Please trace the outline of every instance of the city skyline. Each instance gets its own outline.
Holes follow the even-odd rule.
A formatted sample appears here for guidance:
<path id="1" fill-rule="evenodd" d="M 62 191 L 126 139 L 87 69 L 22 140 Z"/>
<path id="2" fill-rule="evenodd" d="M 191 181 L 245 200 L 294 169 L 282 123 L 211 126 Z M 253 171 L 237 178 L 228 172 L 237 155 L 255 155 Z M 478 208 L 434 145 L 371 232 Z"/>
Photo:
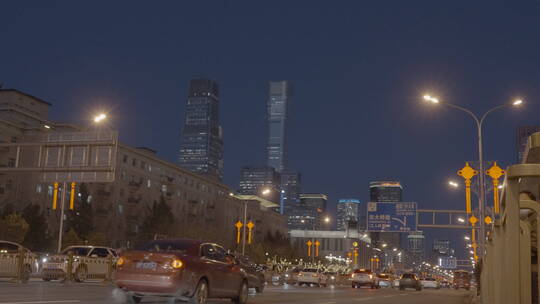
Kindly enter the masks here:
<path id="1" fill-rule="evenodd" d="M 176 162 L 178 155 L 178 136 L 190 79 L 200 76 L 216 80 L 221 86 L 221 118 L 224 130 L 224 182 L 233 187 L 238 183 L 241 165 L 264 163 L 266 116 L 267 81 L 285 78 L 295 85 L 295 98 L 290 107 L 295 116 L 288 125 L 290 146 L 288 159 L 303 176 L 303 192 L 323 192 L 329 194 L 331 209 L 338 197 L 356 197 L 363 200 L 369 196 L 368 183 L 372 180 L 397 178 L 407 185 L 407 197 L 418 202 L 420 208 L 449 209 L 463 207 L 463 192 L 447 190 L 447 179 L 457 179 L 456 172 L 467 160 L 476 159 L 476 142 L 470 119 L 459 113 L 425 104 L 420 98 L 428 91 L 446 101 L 465 106 L 479 112 L 518 96 L 531 101 L 540 99 L 536 69 L 538 44 L 533 38 L 536 20 L 531 17 L 532 8 L 526 5 L 470 4 L 466 11 L 457 3 L 425 3 L 420 8 L 401 3 L 391 7 L 378 3 L 329 8 L 320 2 L 311 2 L 309 7 L 302 3 L 268 4 L 264 12 L 250 5 L 231 4 L 210 6 L 200 3 L 162 5 L 149 20 L 146 5 L 134 4 L 129 18 L 115 24 L 125 5 L 112 3 L 105 11 L 98 5 L 67 6 L 6 3 L 4 8 L 12 13 L 1 20 L 0 32 L 9 44 L 2 48 L 0 80 L 6 88 L 16 88 L 54 103 L 53 119 L 87 123 L 90 114 L 102 108 L 110 113 L 110 125 L 120 130 L 121 140 L 134 146 L 151 146 L 164 159 Z M 502 168 L 516 161 L 516 128 L 520 125 L 538 125 L 537 111 L 539 106 L 532 102 L 522 110 L 504 110 L 488 118 L 485 127 L 485 159 L 498 160 Z M 37 41 L 42 45 L 39 52 L 32 52 Z M 205 11 L 204 16 L 195 17 L 194 11 Z M 282 16 L 281 22 L 275 23 L 275 14 Z M 350 39 L 353 27 L 357 38 Z M 298 15 L 307 19 L 299 24 Z M 103 22 L 95 23 L 97 15 Z"/>

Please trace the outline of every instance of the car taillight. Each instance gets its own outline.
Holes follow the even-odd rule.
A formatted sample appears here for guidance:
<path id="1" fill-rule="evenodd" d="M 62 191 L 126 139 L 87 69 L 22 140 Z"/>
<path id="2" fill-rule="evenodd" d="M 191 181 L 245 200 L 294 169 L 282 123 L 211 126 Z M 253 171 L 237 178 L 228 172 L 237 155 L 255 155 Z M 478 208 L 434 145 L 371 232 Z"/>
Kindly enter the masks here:
<path id="1" fill-rule="evenodd" d="M 116 264 L 118 265 L 116 266 L 122 266 L 124 263 L 125 265 L 126 259 L 123 257 L 119 257 Z"/>
<path id="2" fill-rule="evenodd" d="M 183 263 L 182 261 L 178 259 L 174 259 L 171 263 L 171 266 L 176 269 L 178 269 L 182 268 L 184 264 Z"/>

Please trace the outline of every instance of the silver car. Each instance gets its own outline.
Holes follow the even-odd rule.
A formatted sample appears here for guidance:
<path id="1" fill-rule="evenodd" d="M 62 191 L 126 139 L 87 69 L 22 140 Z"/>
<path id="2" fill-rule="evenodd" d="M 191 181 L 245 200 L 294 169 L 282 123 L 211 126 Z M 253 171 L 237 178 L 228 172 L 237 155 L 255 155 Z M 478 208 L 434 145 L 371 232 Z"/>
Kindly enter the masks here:
<path id="1" fill-rule="evenodd" d="M 60 254 L 52 255 L 44 259 L 42 269 L 42 279 L 47 282 L 48 280 L 65 278 L 67 273 L 68 261 L 68 256 L 71 252 L 73 258 L 72 273 L 73 277 L 76 282 L 83 282 L 89 278 L 105 278 L 109 270 L 109 264 L 112 260 L 111 266 L 115 264 L 118 256 L 115 250 L 107 247 L 91 246 L 69 246 L 63 250 Z"/>
<path id="2" fill-rule="evenodd" d="M 38 272 L 38 263 L 37 256 L 28 249 L 17 243 L 8 241 L 4 241 L 0 240 L 0 277 L 4 277 L 13 278 L 17 277 L 18 269 L 19 255 L 19 250 L 23 250 L 24 254 L 23 267 L 21 275 L 21 279 L 24 283 L 29 280 L 31 274 Z"/>

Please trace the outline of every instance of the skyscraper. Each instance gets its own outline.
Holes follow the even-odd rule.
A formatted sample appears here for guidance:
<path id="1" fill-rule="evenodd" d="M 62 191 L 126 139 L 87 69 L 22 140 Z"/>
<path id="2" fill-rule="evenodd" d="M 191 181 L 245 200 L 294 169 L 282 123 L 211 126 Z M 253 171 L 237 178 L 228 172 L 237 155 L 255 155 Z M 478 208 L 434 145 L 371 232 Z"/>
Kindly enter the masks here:
<path id="1" fill-rule="evenodd" d="M 323 227 L 323 222 L 322 217 L 325 215 L 327 206 L 327 194 L 300 194 L 300 204 L 293 206 L 290 214 L 288 214 L 288 227 L 290 230 L 299 229 L 307 229 L 309 230 L 314 229 L 329 228 L 327 227 Z"/>
<path id="2" fill-rule="evenodd" d="M 288 107 L 291 96 L 291 87 L 288 81 L 273 81 L 269 83 L 269 95 L 267 103 L 268 138 L 267 145 L 267 165 L 275 168 L 277 172 L 282 172 L 287 166 L 287 153 L 286 130 L 286 126 L 288 111 Z"/>
<path id="3" fill-rule="evenodd" d="M 522 163 L 523 161 L 524 155 L 526 148 L 529 136 L 531 136 L 533 133 L 540 132 L 540 126 L 521 126 L 517 128 L 517 138 L 516 142 L 518 155 L 518 163 Z"/>
<path id="4" fill-rule="evenodd" d="M 222 130 L 219 118 L 219 88 L 217 83 L 211 80 L 205 79 L 193 79 L 190 83 L 185 112 L 185 120 L 181 135 L 179 159 L 179 165 L 191 171 L 221 180 L 223 176 L 223 149 Z"/>
<path id="5" fill-rule="evenodd" d="M 344 231 L 348 229 L 358 229 L 359 213 L 359 209 L 360 201 L 357 199 L 339 199 L 337 206 L 337 219 L 336 217 L 337 225 L 337 230 Z"/>
<path id="6" fill-rule="evenodd" d="M 375 181 L 370 183 L 370 201 L 375 202 L 402 202 L 402 187 L 399 181 Z"/>
<path id="7" fill-rule="evenodd" d="M 281 189 L 283 192 L 283 197 L 282 204 L 280 207 L 281 213 L 288 215 L 290 212 L 292 207 L 299 204 L 300 200 L 301 186 L 301 174 L 296 172 L 288 171 L 283 171 L 281 174 Z"/>
<path id="8" fill-rule="evenodd" d="M 264 196 L 264 198 L 276 203 L 280 201 L 280 186 L 281 180 L 280 175 L 273 167 L 263 166 L 246 166 L 241 168 L 241 174 L 238 193 L 245 195 L 251 195 Z"/>
<path id="9" fill-rule="evenodd" d="M 414 232 L 410 232 L 407 237 L 408 243 L 408 250 L 409 264 L 412 264 L 413 262 L 418 263 L 424 260 L 425 256 L 425 237 L 422 231 L 416 231 Z"/>
<path id="10" fill-rule="evenodd" d="M 402 202 L 402 186 L 400 182 L 396 181 L 375 181 L 370 183 L 370 200 L 373 202 Z M 401 237 L 400 233 L 394 232 L 382 232 L 378 233 L 372 233 L 372 237 L 373 241 L 377 246 L 381 244 L 386 243 L 389 248 L 401 248 Z"/>

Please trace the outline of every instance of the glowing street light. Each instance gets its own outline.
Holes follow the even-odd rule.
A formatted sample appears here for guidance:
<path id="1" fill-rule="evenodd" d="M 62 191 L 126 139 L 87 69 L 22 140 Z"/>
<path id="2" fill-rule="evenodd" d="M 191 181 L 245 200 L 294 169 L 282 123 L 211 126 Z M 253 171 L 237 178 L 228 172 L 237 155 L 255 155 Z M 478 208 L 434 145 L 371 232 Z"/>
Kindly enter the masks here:
<path id="1" fill-rule="evenodd" d="M 469 236 L 465 236 L 464 239 L 468 241 L 469 239 L 470 241 L 470 237 Z"/>
<path id="2" fill-rule="evenodd" d="M 263 195 L 267 195 L 271 193 L 271 190 L 268 188 L 264 188 L 266 189 L 262 190 L 261 194 Z"/>
<path id="3" fill-rule="evenodd" d="M 326 216 L 324 219 L 325 224 L 326 223 L 329 223 L 330 221 L 330 217 Z"/>
<path id="4" fill-rule="evenodd" d="M 107 117 L 108 116 L 104 113 L 101 113 L 97 115 L 94 118 L 94 122 L 96 123 L 100 123 L 106 119 Z"/>
<path id="5" fill-rule="evenodd" d="M 486 191 L 484 177 L 484 168 L 483 145 L 482 141 L 483 131 L 482 133 L 483 124 L 487 116 L 494 111 L 508 107 L 516 107 L 523 104 L 523 100 L 519 99 L 501 104 L 490 109 L 480 116 L 477 115 L 469 109 L 450 103 L 444 102 L 440 102 L 439 99 L 430 95 L 424 95 L 423 99 L 434 104 L 441 104 L 461 111 L 467 113 L 475 122 L 477 131 L 479 172 L 482 172 L 479 175 L 479 193 L 478 210 L 480 218 L 485 218 L 485 195 Z M 483 252 L 485 241 L 485 230 L 484 221 L 480 221 L 479 230 L 480 252 Z"/>
<path id="6" fill-rule="evenodd" d="M 386 242 L 385 244 L 384 242 L 382 245 L 383 248 L 386 248 L 387 246 Z"/>
<path id="7" fill-rule="evenodd" d="M 460 217 L 459 219 L 458 217 L 458 222 L 463 223 L 465 223 L 465 219 Z"/>
<path id="8" fill-rule="evenodd" d="M 449 180 L 448 185 L 454 188 L 458 188 L 459 186 L 460 185 L 456 182 L 454 181 L 450 181 Z"/>

